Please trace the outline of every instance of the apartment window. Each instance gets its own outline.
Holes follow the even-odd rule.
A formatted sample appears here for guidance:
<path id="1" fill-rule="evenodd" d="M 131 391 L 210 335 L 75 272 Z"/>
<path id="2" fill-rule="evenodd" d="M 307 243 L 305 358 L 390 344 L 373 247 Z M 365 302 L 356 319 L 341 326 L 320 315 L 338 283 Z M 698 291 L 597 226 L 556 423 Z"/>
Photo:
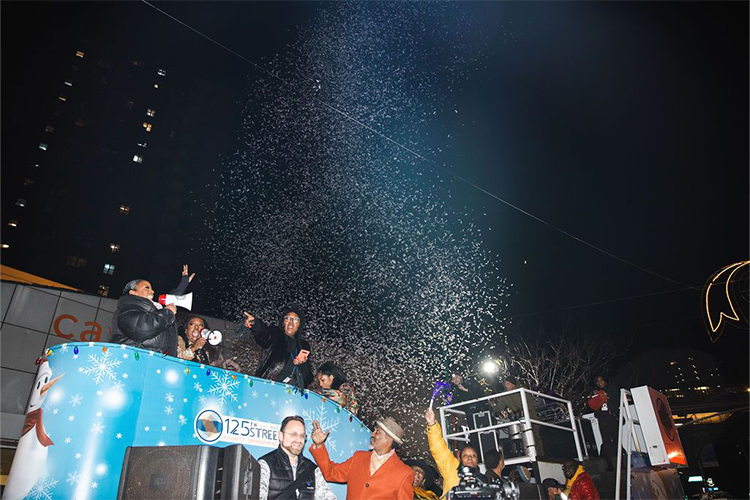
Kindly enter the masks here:
<path id="1" fill-rule="evenodd" d="M 76 56 L 82 58 L 84 57 L 84 52 L 80 51 L 76 51 Z"/>
<path id="2" fill-rule="evenodd" d="M 138 155 L 134 155 L 133 157 L 133 161 L 137 163 L 142 163 L 143 159 L 143 157 Z"/>
<path id="3" fill-rule="evenodd" d="M 33 163 L 34 168 L 39 168 L 40 166 L 40 164 L 39 163 L 35 163 L 34 165 Z"/>
<path id="4" fill-rule="evenodd" d="M 105 285 L 99 285 L 98 288 L 98 294 L 102 296 L 103 297 L 107 297 L 109 292 L 110 287 Z"/>
<path id="5" fill-rule="evenodd" d="M 115 243 L 110 243 L 109 247 L 111 252 L 114 253 L 116 253 L 120 251 L 120 245 Z"/>
<path id="6" fill-rule="evenodd" d="M 103 273 L 103 274 L 112 275 L 113 275 L 115 270 L 115 266 L 111 264 L 104 264 Z"/>
<path id="7" fill-rule="evenodd" d="M 137 143 L 137 145 L 140 147 L 145 148 L 147 147 L 147 143 L 145 142 L 141 143 Z"/>
<path id="8" fill-rule="evenodd" d="M 8 222 L 8 226 L 13 227 L 17 227 L 19 221 L 12 219 Z"/>
<path id="9" fill-rule="evenodd" d="M 48 147 L 48 144 L 44 143 L 39 143 L 39 145 L 38 147 L 40 150 L 47 151 Z"/>
<path id="10" fill-rule="evenodd" d="M 51 133 L 54 132 L 55 128 L 53 126 L 49 125 L 48 124 L 45 128 L 45 132 L 47 133 Z"/>
<path id="11" fill-rule="evenodd" d="M 8 249 L 10 245 L 8 244 L 2 243 L 4 244 L 0 245 L 2 249 Z"/>
<path id="12" fill-rule="evenodd" d="M 81 268 L 85 267 L 87 263 L 87 259 L 74 256 L 68 256 L 66 263 L 66 265 L 72 267 Z"/>
<path id="13" fill-rule="evenodd" d="M 134 104 L 134 101 L 130 100 L 126 102 L 128 106 L 129 109 L 133 109 L 132 108 Z"/>
<path id="14" fill-rule="evenodd" d="M 156 113 L 156 111 L 154 109 L 148 108 L 146 112 L 147 115 L 151 117 L 154 117 Z"/>
<path id="15" fill-rule="evenodd" d="M 58 98 L 60 101 L 65 102 L 67 101 L 67 97 L 63 95 L 59 95 Z"/>
<path id="16" fill-rule="evenodd" d="M 24 199 L 18 198 L 16 202 L 16 206 L 23 207 L 27 206 L 26 205 L 26 200 Z"/>
<path id="17" fill-rule="evenodd" d="M 162 69 L 159 69 L 157 73 L 158 75 L 163 77 L 166 76 L 166 71 Z"/>
<path id="18" fill-rule="evenodd" d="M 73 85 L 73 83 L 71 81 L 67 80 L 65 80 L 64 83 L 67 86 L 72 87 Z"/>
<path id="19" fill-rule="evenodd" d="M 84 125 L 84 121 L 80 118 L 75 121 L 75 125 L 79 127 L 83 127 Z"/>
<path id="20" fill-rule="evenodd" d="M 142 127 L 147 131 L 145 132 L 150 132 L 152 129 L 152 124 L 151 124 L 147 122 L 143 122 Z"/>
<path id="21" fill-rule="evenodd" d="M 130 211 L 130 206 L 120 205 L 119 210 L 119 214 L 124 215 L 128 215 Z"/>
<path id="22" fill-rule="evenodd" d="M 32 179 L 26 178 L 23 185 L 25 186 L 29 186 L 34 184 L 34 180 Z"/>
<path id="23" fill-rule="evenodd" d="M 159 84 L 157 83 L 155 83 L 154 86 L 155 89 L 158 89 L 159 88 Z"/>

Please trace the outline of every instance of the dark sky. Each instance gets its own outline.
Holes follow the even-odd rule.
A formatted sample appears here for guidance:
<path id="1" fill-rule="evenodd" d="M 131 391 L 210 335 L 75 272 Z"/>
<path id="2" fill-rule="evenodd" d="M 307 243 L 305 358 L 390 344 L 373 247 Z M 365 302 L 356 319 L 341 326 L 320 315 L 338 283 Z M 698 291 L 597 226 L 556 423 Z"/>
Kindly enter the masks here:
<path id="1" fill-rule="evenodd" d="M 434 160 L 484 189 L 548 222 L 547 226 L 457 180 L 453 185 L 453 204 L 471 206 L 488 215 L 479 223 L 491 228 L 484 242 L 502 257 L 501 271 L 515 286 L 506 314 L 531 323 L 545 317 L 540 311 L 563 309 L 548 315 L 552 320 L 568 313 L 576 328 L 613 337 L 632 338 L 631 354 L 674 346 L 697 348 L 721 357 L 736 375 L 747 374 L 748 332 L 734 329 L 713 346 L 705 333 L 699 305 L 700 292 L 652 275 L 588 247 L 552 228 L 558 228 L 631 262 L 684 285 L 700 288 L 708 277 L 723 266 L 748 257 L 748 3 L 742 2 L 466 2 L 459 4 L 478 29 L 465 35 L 475 40 L 480 53 L 467 55 L 465 63 L 472 76 L 450 91 L 458 112 L 446 112 L 440 127 L 452 134 L 452 148 Z M 196 74 L 244 89 L 247 76 L 258 70 L 142 3 L 66 3 L 48 10 L 42 2 L 23 5 L 3 2 L 3 13 L 29 25 L 21 37 L 74 37 L 76 28 L 95 26 L 114 43 L 137 43 L 167 48 L 195 67 Z M 301 27 L 308 27 L 320 5 L 314 2 L 161 2 L 157 6 L 258 64 L 283 52 Z M 664 294 L 585 307 L 577 305 L 673 290 Z M 423 150 L 440 147 L 438 138 Z M 38 14 L 21 15 L 32 7 Z"/>

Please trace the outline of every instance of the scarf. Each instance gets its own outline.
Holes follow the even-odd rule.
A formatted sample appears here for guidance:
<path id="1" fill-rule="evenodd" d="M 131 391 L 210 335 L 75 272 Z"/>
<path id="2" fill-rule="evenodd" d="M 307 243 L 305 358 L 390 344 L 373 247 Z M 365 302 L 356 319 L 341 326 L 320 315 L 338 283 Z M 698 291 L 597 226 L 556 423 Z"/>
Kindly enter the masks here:
<path id="1" fill-rule="evenodd" d="M 568 481 L 567 480 L 565 490 L 564 492 L 566 496 L 569 496 L 571 490 L 574 483 L 577 479 L 584 471 L 583 466 L 579 465 L 573 477 Z"/>
<path id="2" fill-rule="evenodd" d="M 54 444 L 44 430 L 42 420 L 42 409 L 40 408 L 28 413 L 26 416 L 22 433 L 22 436 L 29 432 L 32 428 L 36 426 L 36 430 L 37 438 L 42 445 L 46 447 Z"/>

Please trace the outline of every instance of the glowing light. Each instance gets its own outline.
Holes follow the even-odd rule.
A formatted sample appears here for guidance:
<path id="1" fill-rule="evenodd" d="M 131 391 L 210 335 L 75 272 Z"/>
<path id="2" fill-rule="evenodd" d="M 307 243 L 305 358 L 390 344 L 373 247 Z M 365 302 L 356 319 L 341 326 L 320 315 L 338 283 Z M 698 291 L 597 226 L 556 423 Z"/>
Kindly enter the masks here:
<path id="1" fill-rule="evenodd" d="M 720 329 L 725 318 L 729 321 L 740 321 L 740 318 L 735 308 L 730 291 L 730 285 L 733 281 L 734 275 L 742 268 L 749 265 L 750 261 L 741 261 L 726 266 L 713 276 L 704 290 L 705 312 L 711 333 L 715 333 Z M 727 314 L 724 307 L 719 308 L 718 318 L 714 323 L 714 312 L 711 307 L 710 301 L 711 291 L 712 287 L 717 287 L 724 283 L 724 295 L 728 304 L 728 309 L 732 314 Z M 710 339 L 714 342 L 720 337 L 721 333 Z M 721 277 L 727 273 L 729 274 L 725 282 Z"/>
<path id="2" fill-rule="evenodd" d="M 482 370 L 485 374 L 490 375 L 497 373 L 498 369 L 498 363 L 493 360 L 489 360 L 482 364 Z"/>

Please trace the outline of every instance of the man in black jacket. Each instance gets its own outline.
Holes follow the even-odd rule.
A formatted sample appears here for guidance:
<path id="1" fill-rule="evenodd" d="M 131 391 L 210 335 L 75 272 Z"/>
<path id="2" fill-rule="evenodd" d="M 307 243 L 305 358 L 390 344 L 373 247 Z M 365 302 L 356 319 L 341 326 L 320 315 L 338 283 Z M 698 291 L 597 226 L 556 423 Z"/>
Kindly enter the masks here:
<path id="1" fill-rule="evenodd" d="M 337 500 L 315 463 L 302 455 L 306 439 L 305 424 L 303 418 L 295 415 L 286 417 L 282 422 L 279 434 L 279 448 L 259 458 L 260 476 L 259 500 L 286 500 L 290 499 L 309 500 Z"/>
<path id="2" fill-rule="evenodd" d="M 308 361 L 308 357 L 311 351 L 310 344 L 301 337 L 305 324 L 305 317 L 300 307 L 296 305 L 291 305 L 283 310 L 282 315 L 281 327 L 273 325 L 267 325 L 261 320 L 244 311 L 245 318 L 244 327 L 246 334 L 248 329 L 252 331 L 256 343 L 263 349 L 258 367 L 253 376 L 290 384 L 302 388 L 306 387 L 313 381 L 313 375 Z"/>
<path id="3" fill-rule="evenodd" d="M 177 352 L 176 306 L 172 303 L 163 307 L 153 302 L 154 291 L 149 281 L 142 279 L 137 279 L 129 282 L 124 289 L 112 318 L 112 342 L 130 345 L 161 352 L 165 354 L 176 356 Z M 187 264 L 183 268 L 181 283 L 169 294 L 182 295 L 195 274 L 188 275 Z"/>

